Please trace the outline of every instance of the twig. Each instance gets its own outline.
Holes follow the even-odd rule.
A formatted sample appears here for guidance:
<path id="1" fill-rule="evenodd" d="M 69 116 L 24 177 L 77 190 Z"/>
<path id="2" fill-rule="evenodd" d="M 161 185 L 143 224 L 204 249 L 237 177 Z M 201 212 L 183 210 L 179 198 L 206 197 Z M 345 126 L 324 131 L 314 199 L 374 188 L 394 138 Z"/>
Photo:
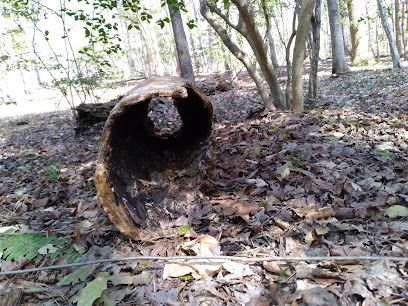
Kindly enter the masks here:
<path id="1" fill-rule="evenodd" d="M 21 274 L 47 270 L 51 270 L 76 267 L 101 263 L 108 263 L 124 261 L 158 260 L 169 261 L 194 261 L 194 265 L 198 263 L 198 261 L 203 260 L 203 263 L 208 264 L 208 261 L 213 261 L 215 262 L 223 260 L 236 261 L 250 263 L 269 261 L 290 261 L 288 262 L 299 261 L 375 261 L 379 260 L 398 261 L 408 262 L 408 257 L 382 256 L 333 256 L 289 257 L 285 256 L 273 257 L 249 257 L 227 256 L 170 256 L 166 257 L 154 256 L 135 256 L 133 257 L 114 258 L 108 259 L 102 259 L 84 262 L 36 268 L 4 272 L 0 272 L 0 276 L 5 275 Z"/>

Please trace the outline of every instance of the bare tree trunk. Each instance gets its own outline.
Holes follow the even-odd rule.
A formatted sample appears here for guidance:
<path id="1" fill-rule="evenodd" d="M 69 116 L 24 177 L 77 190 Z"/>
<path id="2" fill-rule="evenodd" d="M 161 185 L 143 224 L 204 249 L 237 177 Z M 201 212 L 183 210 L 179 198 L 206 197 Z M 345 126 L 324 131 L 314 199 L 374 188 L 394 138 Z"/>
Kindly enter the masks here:
<path id="1" fill-rule="evenodd" d="M 292 33 L 289 39 L 288 43 L 285 47 L 285 58 L 287 66 L 287 81 L 285 93 L 286 93 L 286 102 L 287 108 L 290 108 L 291 104 L 290 97 L 290 89 L 292 85 L 292 63 L 290 57 L 290 50 L 292 42 L 296 35 L 296 21 L 299 11 L 299 0 L 296 0 L 296 3 L 293 15 L 292 24 Z"/>
<path id="2" fill-rule="evenodd" d="M 395 18 L 395 28 L 396 46 L 399 54 L 402 54 L 402 50 L 401 35 L 401 20 L 400 16 L 401 12 L 400 11 L 400 7 L 399 2 L 402 0 L 395 0 L 395 14 L 394 12 Z"/>
<path id="3" fill-rule="evenodd" d="M 349 70 L 346 61 L 345 56 L 345 52 L 343 35 L 340 16 L 340 9 L 338 0 L 327 0 L 328 9 L 330 26 L 331 33 L 332 55 L 332 73 L 335 74 L 347 72 Z"/>
<path id="4" fill-rule="evenodd" d="M 377 0 L 378 7 L 380 14 L 383 26 L 386 33 L 388 39 L 394 68 L 403 68 L 396 45 L 395 40 L 391 32 L 391 31 L 387 18 L 384 8 L 383 1 L 381 0 Z"/>
<path id="5" fill-rule="evenodd" d="M 313 15 L 311 20 L 312 26 L 312 34 L 313 34 L 311 58 L 310 63 L 309 90 L 308 97 L 312 99 L 316 99 L 317 95 L 317 82 L 318 66 L 320 46 L 320 39 L 321 17 L 321 6 L 322 0 L 317 0 L 316 3 L 314 15 Z"/>
<path id="6" fill-rule="evenodd" d="M 171 22 L 173 30 L 175 45 L 176 43 L 177 54 L 180 70 L 180 76 L 189 80 L 195 82 L 195 79 L 188 43 L 184 29 L 181 14 L 179 8 L 173 4 L 168 3 L 168 7 L 171 18 Z"/>
<path id="7" fill-rule="evenodd" d="M 262 0 L 262 6 L 264 13 L 265 17 L 267 34 L 269 47 L 270 55 L 274 68 L 276 68 L 279 66 L 277 58 L 276 51 L 275 43 L 270 22 L 270 18 L 266 5 L 266 1 Z"/>
<path id="8" fill-rule="evenodd" d="M 352 60 L 354 65 L 357 65 L 367 63 L 374 61 L 374 55 L 369 46 L 368 24 L 365 19 L 366 16 L 365 1 L 359 0 L 347 0 L 348 13 L 349 13 L 350 30 L 352 46 Z"/>
<path id="9" fill-rule="evenodd" d="M 292 109 L 297 112 L 303 112 L 304 108 L 303 101 L 303 64 L 306 41 L 312 14 L 317 0 L 302 0 L 302 7 L 300 12 L 298 25 L 293 55 L 293 66 L 292 70 L 293 78 L 292 84 L 293 100 Z"/>
<path id="10" fill-rule="evenodd" d="M 402 8 L 401 25 L 402 30 L 403 28 L 402 35 L 403 55 L 404 59 L 406 60 L 408 59 L 408 55 L 406 49 L 406 34 L 404 28 L 405 30 L 405 22 L 407 5 L 407 1 L 403 1 L 402 4 Z"/>
<path id="11" fill-rule="evenodd" d="M 247 70 L 250 76 L 256 84 L 258 91 L 263 101 L 263 103 L 266 109 L 272 110 L 276 109 L 272 102 L 267 89 L 264 83 L 262 78 L 257 71 L 255 66 L 250 60 L 249 56 L 244 52 L 233 42 L 225 29 L 221 25 L 212 15 L 209 11 L 207 7 L 207 0 L 200 0 L 200 11 L 202 15 L 216 32 L 220 37 L 223 42 L 230 51 L 243 63 Z"/>
<path id="12" fill-rule="evenodd" d="M 270 88 L 275 106 L 280 109 L 285 109 L 286 107 L 282 93 L 270 58 L 268 55 L 263 42 L 263 39 L 257 27 L 254 17 L 254 13 L 248 1 L 244 0 L 232 0 L 239 12 L 238 30 L 244 36 L 250 45 L 252 50 L 253 50 L 258 63 Z"/>

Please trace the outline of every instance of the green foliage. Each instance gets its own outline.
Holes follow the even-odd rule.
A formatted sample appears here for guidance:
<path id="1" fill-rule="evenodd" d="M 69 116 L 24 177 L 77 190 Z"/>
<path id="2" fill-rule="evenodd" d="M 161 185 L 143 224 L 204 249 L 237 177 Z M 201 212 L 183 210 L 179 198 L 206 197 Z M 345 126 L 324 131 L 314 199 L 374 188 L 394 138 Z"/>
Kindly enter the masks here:
<path id="1" fill-rule="evenodd" d="M 107 289 L 107 284 L 109 276 L 109 272 L 101 272 L 97 274 L 95 279 L 87 284 L 85 288 L 83 288 L 78 298 L 78 305 L 87 306 L 91 306 L 95 300 L 101 297 L 102 292 Z"/>
<path id="2" fill-rule="evenodd" d="M 283 270 L 281 266 L 280 265 L 279 263 L 278 266 L 280 270 L 280 274 L 278 279 L 277 290 L 279 291 L 281 287 L 282 281 L 286 271 L 290 268 L 288 267 L 284 269 Z"/>
<path id="3" fill-rule="evenodd" d="M 75 262 L 81 255 L 74 247 L 65 247 L 67 240 L 59 240 L 54 236 L 47 237 L 42 233 L 25 233 L 21 234 L 13 235 L 2 234 L 0 237 L 0 252 L 2 252 L 2 258 L 7 261 L 12 260 L 17 260 L 21 257 L 26 260 L 30 260 L 35 259 L 36 263 L 40 261 L 44 258 L 54 259 L 60 256 L 66 258 L 69 263 Z"/>
<path id="4" fill-rule="evenodd" d="M 178 229 L 178 234 L 181 236 L 185 235 L 191 228 L 191 225 L 189 224 L 185 225 L 181 225 Z"/>
<path id="5" fill-rule="evenodd" d="M 93 265 L 88 265 L 80 268 L 76 270 L 72 273 L 66 276 L 61 280 L 59 281 L 57 285 L 59 286 L 74 285 L 80 281 L 85 281 L 87 277 L 91 274 L 98 265 L 99 264 L 95 264 Z"/>
<path id="6" fill-rule="evenodd" d="M 62 162 L 63 160 L 61 159 L 59 159 L 54 161 L 46 163 L 44 164 L 48 167 L 43 171 L 42 170 L 41 174 L 48 176 L 48 179 L 50 182 L 58 179 L 58 173 L 54 166 Z"/>

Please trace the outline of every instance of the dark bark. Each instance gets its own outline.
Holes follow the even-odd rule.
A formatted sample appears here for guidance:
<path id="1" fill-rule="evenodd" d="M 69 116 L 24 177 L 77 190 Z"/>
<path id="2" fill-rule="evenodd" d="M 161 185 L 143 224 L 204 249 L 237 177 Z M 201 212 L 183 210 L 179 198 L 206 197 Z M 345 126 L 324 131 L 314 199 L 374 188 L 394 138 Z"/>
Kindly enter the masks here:
<path id="1" fill-rule="evenodd" d="M 309 86 L 309 90 L 308 97 L 312 99 L 316 99 L 317 95 L 317 81 L 318 67 L 320 44 L 320 39 L 321 17 L 321 6 L 322 0 L 317 0 L 314 13 L 311 20 L 312 28 L 312 50 L 310 58 L 310 63 L 311 61 L 310 67 Z"/>
<path id="2" fill-rule="evenodd" d="M 76 114 L 76 126 L 75 128 L 76 134 L 80 134 L 80 133 L 89 129 L 93 125 L 101 122 L 105 122 L 109 116 L 110 112 L 121 99 L 122 95 L 121 97 L 117 98 L 106 103 L 102 103 L 94 104 L 93 103 L 87 104 L 81 104 L 73 109 Z"/>
<path id="3" fill-rule="evenodd" d="M 177 235 L 177 230 L 180 220 L 185 224 L 191 224 L 194 211 L 201 201 L 198 189 L 200 185 L 199 163 L 205 155 L 205 141 L 210 136 L 212 128 L 212 107 L 210 102 L 190 81 L 176 77 L 161 77 L 147 80 L 136 87 L 123 97 L 111 112 L 102 133 L 95 176 L 95 182 L 100 202 L 110 219 L 122 233 L 134 239 L 146 241 L 165 236 Z M 181 128 L 170 134 L 164 134 L 157 131 L 148 115 L 150 101 L 159 97 L 168 97 L 172 99 L 183 122 Z"/>

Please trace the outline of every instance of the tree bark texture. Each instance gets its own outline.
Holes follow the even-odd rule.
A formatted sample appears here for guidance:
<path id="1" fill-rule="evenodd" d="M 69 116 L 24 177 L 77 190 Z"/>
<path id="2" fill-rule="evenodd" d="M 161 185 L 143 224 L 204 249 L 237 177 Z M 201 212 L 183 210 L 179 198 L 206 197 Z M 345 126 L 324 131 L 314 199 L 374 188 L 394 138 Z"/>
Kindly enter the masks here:
<path id="1" fill-rule="evenodd" d="M 277 68 L 279 66 L 276 53 L 276 48 L 271 26 L 269 12 L 268 14 L 268 9 L 266 5 L 266 0 L 262 0 L 262 6 L 264 13 L 265 17 L 267 34 L 269 47 L 270 55 L 272 62 L 274 68 Z"/>
<path id="2" fill-rule="evenodd" d="M 296 3 L 293 15 L 292 22 L 292 32 L 288 42 L 286 46 L 285 47 L 285 59 L 287 67 L 287 80 L 285 92 L 286 102 L 288 108 L 290 108 L 291 104 L 290 97 L 290 90 L 292 83 L 292 63 L 290 57 L 290 53 L 292 42 L 296 35 L 296 23 L 297 17 L 299 13 L 300 8 L 299 4 L 300 0 L 296 0 Z"/>
<path id="3" fill-rule="evenodd" d="M 406 14 L 407 14 L 406 10 L 408 1 L 403 1 L 402 6 L 401 26 L 402 29 L 405 29 Z M 406 49 L 406 35 L 405 30 L 404 30 L 402 34 L 402 40 L 403 52 L 403 56 L 405 60 L 408 60 L 408 55 Z"/>
<path id="4" fill-rule="evenodd" d="M 345 52 L 343 35 L 340 14 L 340 9 L 338 0 L 327 0 L 329 18 L 331 35 L 332 55 L 332 73 L 335 74 L 347 72 L 349 70 L 346 61 L 345 56 Z"/>
<path id="5" fill-rule="evenodd" d="M 398 3 L 402 0 L 395 0 L 395 14 L 394 12 L 395 18 L 395 30 L 396 46 L 399 54 L 401 55 L 403 51 L 401 39 L 401 18 L 400 3 Z"/>
<path id="6" fill-rule="evenodd" d="M 393 64 L 393 68 L 403 68 L 398 51 L 396 45 L 394 37 L 392 34 L 384 8 L 384 5 L 382 0 L 377 0 L 378 7 L 380 14 L 382 22 L 383 27 L 386 33 L 389 43 Z"/>
<path id="7" fill-rule="evenodd" d="M 75 128 L 76 134 L 80 134 L 80 133 L 96 123 L 105 122 L 109 116 L 110 112 L 122 98 L 122 97 L 117 98 L 106 103 L 100 103 L 96 104 L 92 103 L 87 104 L 83 103 L 74 108 L 74 110 L 76 113 L 76 126 Z"/>
<path id="8" fill-rule="evenodd" d="M 347 5 L 350 25 L 350 29 L 352 48 L 352 60 L 353 65 L 366 64 L 373 62 L 375 58 L 373 53 L 369 46 L 369 37 L 368 24 L 366 14 L 365 1 L 357 0 L 347 0 Z"/>
<path id="9" fill-rule="evenodd" d="M 194 210 L 200 207 L 201 200 L 198 189 L 200 185 L 199 163 L 205 155 L 205 141 L 210 136 L 212 128 L 212 107 L 210 102 L 190 81 L 176 77 L 159 77 L 144 81 L 124 96 L 111 112 L 105 125 L 101 139 L 95 177 L 95 182 L 100 202 L 110 219 L 122 233 L 136 240 L 150 241 L 155 238 L 177 234 L 177 225 L 191 223 Z M 170 134 L 162 134 L 156 130 L 148 115 L 150 101 L 159 97 L 170 97 L 177 108 L 183 123 L 178 130 Z"/>
<path id="10" fill-rule="evenodd" d="M 182 19 L 181 14 L 179 9 L 173 6 L 173 4 L 168 4 L 169 13 L 170 13 L 172 27 L 173 31 L 174 39 L 176 46 L 177 53 L 177 57 L 180 69 L 180 76 L 193 82 L 195 82 L 195 77 L 194 73 L 190 54 L 189 50 L 188 41 L 185 33 Z"/>
<path id="11" fill-rule="evenodd" d="M 316 99 L 317 95 L 317 80 L 318 68 L 320 45 L 320 40 L 321 18 L 321 8 L 322 0 L 317 0 L 314 13 L 311 19 L 312 27 L 312 35 L 313 37 L 312 42 L 311 63 L 309 81 L 309 90 L 308 97 L 312 99 Z"/>
<path id="12" fill-rule="evenodd" d="M 304 108 L 303 101 L 303 69 L 304 53 L 306 45 L 306 41 L 309 29 L 309 26 L 313 12 L 317 0 L 303 0 L 299 18 L 293 55 L 292 79 L 292 88 L 293 98 L 292 109 L 297 112 L 303 112 Z"/>
<path id="13" fill-rule="evenodd" d="M 261 76 L 257 71 L 255 65 L 253 65 L 248 55 L 239 48 L 231 39 L 228 33 L 216 19 L 212 15 L 208 9 L 206 0 L 200 0 L 200 11 L 202 15 L 207 21 L 211 27 L 215 30 L 223 42 L 227 47 L 243 64 L 246 68 L 250 76 L 255 83 L 264 105 L 268 109 L 272 110 L 276 109 L 270 98 L 269 94 Z"/>
<path id="14" fill-rule="evenodd" d="M 286 107 L 283 94 L 281 90 L 270 58 L 267 53 L 263 40 L 255 21 L 254 16 L 254 12 L 249 1 L 243 0 L 232 0 L 239 12 L 239 18 L 238 25 L 240 29 L 240 33 L 245 37 L 254 53 L 266 81 L 269 85 L 276 108 L 281 109 L 285 109 Z"/>

